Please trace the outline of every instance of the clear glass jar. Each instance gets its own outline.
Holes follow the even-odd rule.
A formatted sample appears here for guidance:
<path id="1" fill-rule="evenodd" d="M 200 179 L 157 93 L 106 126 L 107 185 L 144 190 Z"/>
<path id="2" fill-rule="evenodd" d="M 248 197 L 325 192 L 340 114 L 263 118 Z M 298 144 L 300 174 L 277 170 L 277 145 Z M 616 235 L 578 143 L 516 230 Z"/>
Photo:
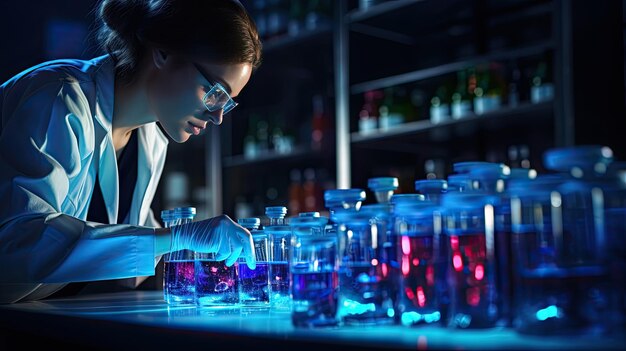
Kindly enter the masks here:
<path id="1" fill-rule="evenodd" d="M 414 185 L 416 191 L 424 195 L 427 200 L 432 202 L 436 204 L 440 204 L 442 196 L 447 192 L 448 185 L 446 180 L 440 179 L 433 179 L 431 180 L 419 180 L 415 181 Z"/>
<path id="2" fill-rule="evenodd" d="M 398 178 L 392 177 L 377 177 L 368 179 L 368 188 L 373 192 L 378 203 L 389 203 L 390 199 L 399 186 Z"/>
<path id="3" fill-rule="evenodd" d="M 238 260 L 239 278 L 239 288 L 240 302 L 242 306 L 251 307 L 269 307 L 270 301 L 269 260 L 268 259 L 269 253 L 268 240 L 268 236 L 263 230 L 259 230 L 260 224 L 260 218 L 251 217 L 238 219 L 238 223 L 243 227 L 249 230 L 252 236 L 255 251 L 256 263 L 255 269 L 250 269 L 243 259 Z"/>
<path id="4" fill-rule="evenodd" d="M 238 269 L 239 267 L 237 263 L 227 267 L 225 260 L 219 260 L 216 253 L 204 253 L 196 252 L 194 256 L 195 258 L 195 304 L 199 307 L 222 306 L 227 306 L 238 305 L 240 301 Z"/>
<path id="5" fill-rule="evenodd" d="M 192 250 L 180 249 L 181 245 L 179 241 L 181 238 L 173 234 L 170 252 L 164 259 L 164 294 L 169 304 L 193 304 L 195 297 L 195 272 L 194 253 Z M 174 209 L 171 225 L 174 226 L 192 222 L 196 212 L 194 207 L 179 207 Z"/>
<path id="6" fill-rule="evenodd" d="M 545 167 L 553 172 L 557 180 L 539 176 L 534 183 L 520 185 L 511 200 L 512 214 L 514 205 L 521 208 L 519 217 L 535 220 L 525 234 L 515 232 L 514 252 L 519 258 L 520 298 L 516 300 L 516 311 L 515 326 L 518 331 L 526 334 L 603 334 L 609 330 L 611 310 L 610 272 L 608 268 L 607 241 L 604 205 L 611 188 L 603 176 L 612 160 L 612 152 L 608 148 L 591 145 L 549 149 L 544 155 Z M 531 214 L 523 215 L 525 207 Z M 514 230 L 525 227 L 513 226 Z"/>
<path id="7" fill-rule="evenodd" d="M 266 207 L 266 215 L 269 219 L 269 224 L 264 227 L 264 232 L 267 234 L 269 243 L 269 255 L 268 260 L 269 264 L 270 284 L 270 302 L 272 309 L 285 311 L 287 312 L 291 311 L 291 299 L 289 289 L 289 252 L 291 244 L 291 228 L 285 222 L 285 217 L 287 212 L 287 208 L 283 206 L 275 206 L 271 207 Z"/>
<path id="8" fill-rule="evenodd" d="M 291 287 L 292 305 L 291 316 L 294 327 L 316 327 L 335 326 L 339 324 L 340 320 L 338 316 L 338 292 L 339 286 L 337 274 L 338 270 L 337 253 L 337 237 L 326 233 L 322 230 L 328 222 L 328 217 L 301 216 L 292 218 L 289 225 L 292 229 L 291 246 L 289 263 Z"/>
<path id="9" fill-rule="evenodd" d="M 495 327 L 499 318 L 499 312 L 496 297 L 495 255 L 494 237 L 495 231 L 494 208 L 497 203 L 497 198 L 487 194 L 471 193 L 449 193 L 443 199 L 443 231 L 446 237 L 447 245 L 447 277 L 450 295 L 450 304 L 447 319 L 447 326 L 455 328 L 482 328 Z"/>
<path id="10" fill-rule="evenodd" d="M 429 201 L 415 201 L 394 208 L 395 231 L 398 242 L 397 260 L 400 264 L 400 272 L 398 282 L 398 296 L 396 306 L 397 321 L 403 325 L 410 326 L 441 323 L 447 305 L 446 262 L 445 252 L 442 251 L 442 245 L 446 242 L 441 240 L 441 219 L 439 206 Z"/>
<path id="11" fill-rule="evenodd" d="M 393 290 L 391 273 L 383 262 L 384 242 L 379 240 L 378 228 L 370 213 L 359 211 L 344 211 L 335 213 L 338 229 L 339 281 L 339 315 L 343 323 L 347 325 L 375 325 L 394 324 Z"/>

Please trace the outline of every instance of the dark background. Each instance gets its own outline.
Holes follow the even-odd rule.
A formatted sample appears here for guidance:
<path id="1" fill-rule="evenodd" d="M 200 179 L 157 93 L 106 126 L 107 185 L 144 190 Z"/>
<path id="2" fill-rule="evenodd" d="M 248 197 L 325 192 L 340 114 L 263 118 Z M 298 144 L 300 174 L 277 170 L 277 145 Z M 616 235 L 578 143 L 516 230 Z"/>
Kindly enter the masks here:
<path id="1" fill-rule="evenodd" d="M 219 191 L 209 187 L 206 161 L 211 146 L 209 138 L 193 138 L 189 143 L 172 145 L 158 194 L 153 205 L 155 211 L 184 204 L 198 207 L 198 219 L 223 212 L 233 217 L 263 216 L 265 205 L 288 205 L 291 215 L 307 210 L 324 211 L 323 191 L 337 186 L 337 171 L 335 119 L 337 96 L 334 76 L 344 70 L 348 73 L 351 169 L 351 187 L 367 188 L 367 179 L 374 176 L 397 176 L 401 182 L 398 192 L 413 192 L 414 180 L 450 175 L 455 162 L 477 160 L 506 163 L 512 167 L 530 167 L 546 173 L 542 163 L 543 152 L 550 147 L 598 143 L 612 148 L 617 159 L 625 159 L 624 136 L 626 129 L 624 75 L 624 0 L 582 1 L 543 0 L 389 1 L 373 4 L 367 11 L 362 6 L 367 1 L 242 0 L 259 24 L 264 44 L 264 62 L 238 100 L 240 105 L 219 128 L 221 166 Z M 4 1 L 0 3 L 0 80 L 5 80 L 36 63 L 61 57 L 90 58 L 102 53 L 94 40 L 96 0 L 66 1 L 46 1 Z M 428 121 L 430 100 L 442 87 L 454 91 L 458 71 L 469 67 L 478 68 L 485 66 L 497 68 L 505 82 L 501 109 L 482 118 L 428 128 L 410 123 Z M 410 95 L 412 106 L 405 132 L 364 137 L 357 132 L 365 91 L 385 92 L 391 86 L 397 99 Z M 284 154 L 272 150 L 254 158 L 244 156 L 247 137 L 261 141 L 264 127 L 270 135 L 277 129 L 294 139 L 294 151 Z M 548 65 L 544 80 L 554 84 L 554 98 L 539 104 L 530 103 L 531 81 L 542 61 Z M 348 61 L 343 66 L 336 60 L 334 40 L 341 24 L 348 28 Z M 520 106 L 508 109 L 508 88 L 515 68 L 522 74 L 518 85 Z M 324 109 L 322 119 L 314 120 L 313 97 L 319 96 Z M 311 147 L 312 130 L 318 128 L 323 136 L 320 148 Z M 310 13 L 317 13 L 317 20 L 307 28 Z M 265 137 L 266 146 L 275 147 L 271 138 Z M 524 158 L 514 157 L 515 150 L 526 154 Z M 217 198 L 219 206 L 210 206 L 211 198 Z M 395 85 L 389 77 L 401 78 Z"/>

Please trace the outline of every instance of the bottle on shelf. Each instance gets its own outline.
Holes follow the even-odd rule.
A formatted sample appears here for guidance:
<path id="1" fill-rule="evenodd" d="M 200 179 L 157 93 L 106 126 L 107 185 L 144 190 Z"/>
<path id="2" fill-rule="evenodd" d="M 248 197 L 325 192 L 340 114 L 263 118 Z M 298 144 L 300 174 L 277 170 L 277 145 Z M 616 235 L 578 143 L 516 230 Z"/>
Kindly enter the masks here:
<path id="1" fill-rule="evenodd" d="M 554 86 L 549 77 L 548 70 L 548 65 L 546 60 L 542 60 L 538 65 L 536 70 L 532 78 L 532 82 L 531 91 L 530 95 L 532 103 L 538 103 L 552 100 L 554 96 Z"/>
<path id="2" fill-rule="evenodd" d="M 290 183 L 288 189 L 288 211 L 291 213 L 299 213 L 303 211 L 304 198 L 302 180 L 302 172 L 298 169 L 293 168 L 290 172 Z"/>
<path id="3" fill-rule="evenodd" d="M 267 121 L 262 119 L 257 122 L 256 136 L 257 134 L 257 144 L 256 142 L 257 150 L 258 155 L 262 154 L 266 154 L 269 150 L 269 125 Z"/>
<path id="4" fill-rule="evenodd" d="M 310 212 L 318 210 L 321 206 L 320 205 L 318 196 L 319 192 L 319 185 L 316 178 L 316 171 L 312 168 L 306 168 L 303 173 L 304 177 L 304 182 L 302 187 L 303 193 L 304 204 L 303 208 L 305 212 Z"/>
<path id="5" fill-rule="evenodd" d="M 455 92 L 452 95 L 451 111 L 453 119 L 460 119 L 468 116 L 472 114 L 472 104 L 469 92 L 468 93 L 467 70 L 459 70 L 457 73 L 457 84 Z"/>
<path id="6" fill-rule="evenodd" d="M 499 71 L 500 70 L 499 65 L 495 64 L 488 64 L 490 65 L 478 67 L 477 85 L 474 91 L 474 112 L 479 115 L 501 108 L 502 84 L 502 80 Z"/>
<path id="7" fill-rule="evenodd" d="M 287 32 L 288 24 L 288 10 L 283 2 L 279 0 L 268 0 L 267 15 L 267 39 L 273 39 L 285 34 Z"/>
<path id="8" fill-rule="evenodd" d="M 290 5 L 289 15 L 288 30 L 288 34 L 293 37 L 300 35 L 302 31 L 305 24 L 305 10 L 301 1 L 292 1 L 288 4 Z"/>
<path id="9" fill-rule="evenodd" d="M 511 70 L 511 74 L 510 81 L 508 85 L 508 107 L 515 107 L 519 105 L 520 99 L 520 88 L 521 72 L 515 63 Z"/>
<path id="10" fill-rule="evenodd" d="M 448 98 L 448 89 L 445 85 L 441 85 L 437 90 L 435 96 L 431 97 L 430 118 L 431 123 L 436 124 L 446 121 L 450 118 L 450 108 Z"/>
<path id="11" fill-rule="evenodd" d="M 379 111 L 378 102 L 382 95 L 382 92 L 373 90 L 364 93 L 364 103 L 360 111 L 359 116 L 359 132 L 362 134 L 370 134 L 375 131 L 378 127 L 378 115 Z"/>
<path id="12" fill-rule="evenodd" d="M 305 28 L 310 31 L 318 29 L 322 26 L 327 25 L 331 22 L 330 17 L 332 12 L 329 0 L 309 0 L 308 5 L 307 11 L 305 17 Z"/>
<path id="13" fill-rule="evenodd" d="M 319 94 L 314 95 L 312 100 L 313 110 L 312 122 L 311 143 L 311 148 L 316 151 L 322 150 L 324 142 L 327 135 L 326 131 L 328 127 L 328 115 L 327 117 L 323 96 Z"/>
<path id="14" fill-rule="evenodd" d="M 251 114 L 250 118 L 248 131 L 244 139 L 244 146 L 243 150 L 244 154 L 244 158 L 249 159 L 255 159 L 258 155 L 258 148 L 256 136 L 256 129 L 258 121 L 258 116 L 255 114 Z"/>
<path id="15" fill-rule="evenodd" d="M 379 108 L 379 126 L 380 130 L 387 130 L 392 127 L 403 124 L 405 120 L 405 116 L 400 109 L 399 101 L 395 100 L 396 89 L 392 87 L 384 89 L 384 98 L 382 104 Z"/>

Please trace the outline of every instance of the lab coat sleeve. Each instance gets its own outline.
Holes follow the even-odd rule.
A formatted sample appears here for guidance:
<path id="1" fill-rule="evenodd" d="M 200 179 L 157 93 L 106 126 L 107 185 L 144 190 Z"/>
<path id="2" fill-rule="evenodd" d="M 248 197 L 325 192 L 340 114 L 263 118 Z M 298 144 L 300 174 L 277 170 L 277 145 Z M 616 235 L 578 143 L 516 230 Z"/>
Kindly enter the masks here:
<path id="1" fill-rule="evenodd" d="M 45 84 L 18 90 L 23 96 L 18 99 L 13 96 L 14 106 L 7 106 L 7 91 L 1 98 L 5 99 L 2 112 L 3 127 L 0 143 L 0 283 L 55 283 L 115 279 L 154 274 L 154 228 L 127 225 L 106 225 L 84 221 L 73 216 L 76 206 L 67 195 L 71 184 L 85 184 L 80 182 L 70 182 L 76 177 L 84 175 L 80 167 L 86 167 L 88 158 L 93 157 L 94 145 L 92 107 L 79 82 L 65 79 L 57 79 Z"/>

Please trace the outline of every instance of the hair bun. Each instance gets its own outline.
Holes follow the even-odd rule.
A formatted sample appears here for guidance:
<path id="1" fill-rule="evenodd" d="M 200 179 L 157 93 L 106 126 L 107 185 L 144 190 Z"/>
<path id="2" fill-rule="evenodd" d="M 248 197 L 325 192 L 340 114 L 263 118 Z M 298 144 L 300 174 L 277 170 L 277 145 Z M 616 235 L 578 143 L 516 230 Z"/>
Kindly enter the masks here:
<path id="1" fill-rule="evenodd" d="M 149 6 L 147 0 L 104 0 L 101 6 L 101 17 L 106 25 L 121 36 L 126 37 L 135 35 L 148 11 Z"/>

